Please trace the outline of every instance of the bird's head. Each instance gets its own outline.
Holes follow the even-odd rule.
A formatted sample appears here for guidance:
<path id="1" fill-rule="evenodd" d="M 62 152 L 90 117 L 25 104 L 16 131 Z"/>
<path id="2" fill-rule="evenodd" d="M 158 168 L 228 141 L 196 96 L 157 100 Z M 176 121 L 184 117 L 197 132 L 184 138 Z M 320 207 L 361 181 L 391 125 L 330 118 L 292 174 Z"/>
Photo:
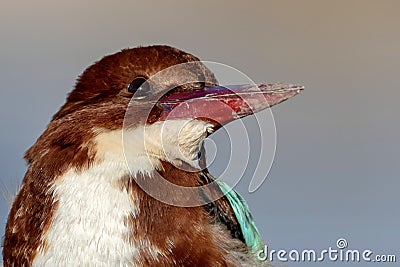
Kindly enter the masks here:
<path id="1" fill-rule="evenodd" d="M 132 160 L 147 156 L 155 167 L 159 161 L 167 161 L 175 164 L 192 163 L 197 160 L 199 148 L 207 135 L 229 122 L 277 104 L 297 94 L 302 88 L 298 86 L 279 84 L 220 86 L 213 73 L 195 56 L 168 46 L 151 46 L 124 50 L 105 57 L 85 70 L 78 80 L 74 90 L 69 95 L 66 102 L 54 116 L 48 128 L 53 136 L 52 142 L 64 147 L 74 146 L 81 149 L 86 147 L 84 154 L 91 154 L 92 161 L 98 158 L 103 159 L 112 154 L 128 153 Z M 124 135 L 124 148 L 121 148 L 121 135 Z M 30 151 L 26 154 L 29 161 Z"/>

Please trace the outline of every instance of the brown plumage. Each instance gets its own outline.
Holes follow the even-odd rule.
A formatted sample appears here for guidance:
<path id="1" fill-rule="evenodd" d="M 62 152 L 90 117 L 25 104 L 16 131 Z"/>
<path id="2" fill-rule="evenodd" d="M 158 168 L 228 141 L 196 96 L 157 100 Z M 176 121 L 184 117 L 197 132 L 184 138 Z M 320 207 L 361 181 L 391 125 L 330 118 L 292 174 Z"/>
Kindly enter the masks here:
<path id="1" fill-rule="evenodd" d="M 122 129 L 127 108 L 132 96 L 126 89 L 134 78 L 141 77 L 148 79 L 163 69 L 182 63 L 199 61 L 194 56 L 174 48 L 166 46 L 151 46 L 123 50 L 113 55 L 107 56 L 86 69 L 78 80 L 74 89 L 69 95 L 66 102 L 54 116 L 44 132 L 24 156 L 29 166 L 22 185 L 9 214 L 4 241 L 3 258 L 5 267 L 14 266 L 31 266 L 37 257 L 55 249 L 54 244 L 49 243 L 48 234 L 56 220 L 55 213 L 61 213 L 59 196 L 54 192 L 58 184 L 62 183 L 65 176 L 71 169 L 80 175 L 105 160 L 98 153 L 98 144 L 95 140 L 98 134 Z M 159 201 L 145 193 L 128 174 L 117 178 L 118 182 L 116 186 L 120 192 L 130 195 L 132 203 L 138 203 L 139 214 L 127 216 L 123 221 L 115 221 L 115 224 L 128 225 L 130 229 L 130 234 L 122 237 L 127 246 L 135 246 L 136 255 L 130 259 L 132 266 L 237 266 L 246 261 L 249 256 L 239 224 L 228 200 L 223 197 L 204 206 L 186 208 L 169 205 Z M 165 160 L 161 160 L 162 169 L 158 170 L 163 177 L 176 184 L 191 187 L 204 185 L 210 182 L 202 172 L 184 172 Z M 136 106 L 131 109 L 134 119 L 128 126 L 132 128 L 145 124 L 149 125 L 157 121 L 164 110 L 162 106 L 156 105 L 147 118 L 145 106 Z M 213 74 L 202 64 L 198 63 L 184 73 L 192 80 L 206 81 L 208 85 L 218 84 Z M 214 186 L 203 191 L 199 190 L 198 195 L 191 197 L 202 199 L 212 199 L 215 194 L 221 194 L 220 188 Z M 166 86 L 172 86 L 180 80 L 175 80 L 181 73 L 170 72 L 165 80 L 158 81 Z M 135 178 L 145 183 L 149 177 L 138 173 Z M 187 85 L 178 84 L 175 93 L 187 90 Z M 154 245 L 160 252 L 155 257 L 151 250 Z M 295 95 L 291 92 L 285 98 L 281 97 L 277 103 Z M 152 92 L 159 95 L 164 92 Z"/>

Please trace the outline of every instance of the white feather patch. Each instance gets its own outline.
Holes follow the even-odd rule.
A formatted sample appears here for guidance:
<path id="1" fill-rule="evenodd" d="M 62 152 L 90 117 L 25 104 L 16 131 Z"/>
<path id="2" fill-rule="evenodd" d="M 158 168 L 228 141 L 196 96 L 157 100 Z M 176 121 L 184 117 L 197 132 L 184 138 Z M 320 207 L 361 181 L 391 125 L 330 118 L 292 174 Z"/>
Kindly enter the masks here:
<path id="1" fill-rule="evenodd" d="M 133 202 L 131 196 L 125 191 L 120 189 L 117 183 L 117 179 L 127 174 L 127 168 L 122 163 L 106 161 L 80 173 L 71 170 L 57 180 L 52 189 L 58 204 L 51 226 L 45 236 L 46 245 L 45 249 L 40 247 L 38 253 L 33 262 L 33 266 L 134 266 L 133 261 L 138 255 L 138 251 L 126 241 L 131 229 L 123 222 L 132 213 L 135 217 L 139 212 L 137 203 Z"/>
<path id="2" fill-rule="evenodd" d="M 200 120 L 188 119 L 186 120 L 171 120 L 156 122 L 145 127 L 141 126 L 131 129 L 108 131 L 99 130 L 100 133 L 96 136 L 97 150 L 97 154 L 103 158 L 112 156 L 114 160 L 123 161 L 127 161 L 132 173 L 143 172 L 145 173 L 161 167 L 159 161 L 162 160 L 170 162 L 174 164 L 178 164 L 182 161 L 192 165 L 196 165 L 197 161 L 196 157 L 202 142 L 207 136 L 207 134 L 212 132 L 213 124 Z M 140 162 L 136 162 L 139 158 Z"/>

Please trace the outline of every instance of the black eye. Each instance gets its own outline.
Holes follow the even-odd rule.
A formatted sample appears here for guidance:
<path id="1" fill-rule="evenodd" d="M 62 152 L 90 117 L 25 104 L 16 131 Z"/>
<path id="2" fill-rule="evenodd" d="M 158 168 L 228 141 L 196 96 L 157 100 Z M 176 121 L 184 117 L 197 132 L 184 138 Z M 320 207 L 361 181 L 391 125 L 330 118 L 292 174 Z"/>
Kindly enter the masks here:
<path id="1" fill-rule="evenodd" d="M 135 98 L 143 98 L 149 95 L 151 91 L 151 90 L 150 86 L 148 82 L 146 82 L 146 79 L 142 77 L 139 77 L 132 80 L 128 87 L 128 92 L 133 93 Z"/>

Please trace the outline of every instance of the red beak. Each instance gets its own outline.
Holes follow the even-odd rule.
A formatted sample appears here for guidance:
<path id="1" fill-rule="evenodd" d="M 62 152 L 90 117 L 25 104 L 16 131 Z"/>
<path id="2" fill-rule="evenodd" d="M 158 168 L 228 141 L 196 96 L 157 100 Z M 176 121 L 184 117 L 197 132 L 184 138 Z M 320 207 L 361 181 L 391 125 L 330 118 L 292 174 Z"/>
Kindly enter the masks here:
<path id="1" fill-rule="evenodd" d="M 199 89 L 187 90 L 170 94 L 160 99 L 158 103 L 163 109 L 158 120 L 162 121 L 172 119 L 185 119 L 189 118 L 206 120 L 218 125 L 223 125 L 229 122 L 255 113 L 280 103 L 298 94 L 305 87 L 296 85 L 276 83 L 277 84 L 241 85 L 215 86 L 207 86 Z"/>

